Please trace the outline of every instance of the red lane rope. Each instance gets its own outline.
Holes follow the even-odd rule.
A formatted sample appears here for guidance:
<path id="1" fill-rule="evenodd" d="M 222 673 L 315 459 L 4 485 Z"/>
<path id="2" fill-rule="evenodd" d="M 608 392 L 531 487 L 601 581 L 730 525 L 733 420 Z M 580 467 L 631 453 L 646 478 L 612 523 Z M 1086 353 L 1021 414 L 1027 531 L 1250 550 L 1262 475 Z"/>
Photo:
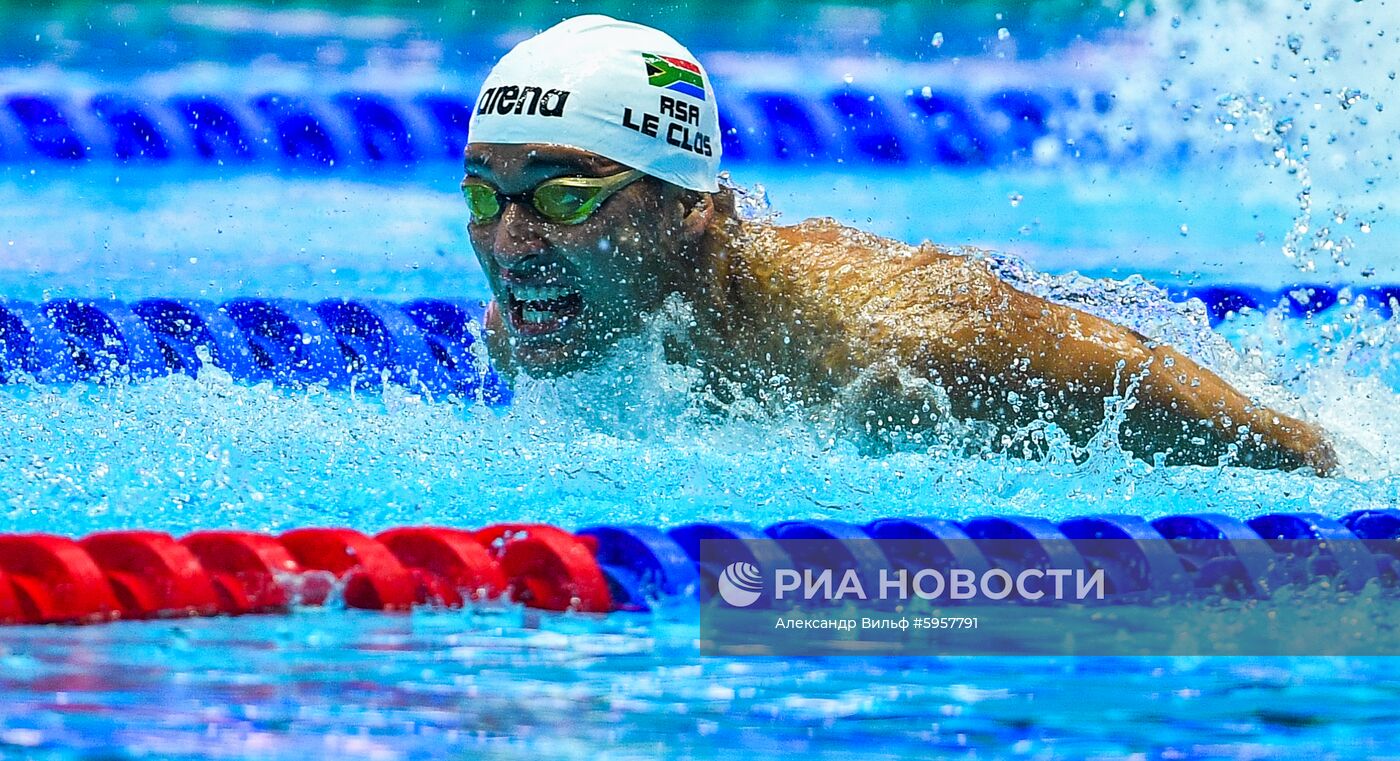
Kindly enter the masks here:
<path id="1" fill-rule="evenodd" d="M 237 531 L 200 531 L 180 539 L 155 531 L 106 531 L 78 540 L 44 534 L 0 535 L 0 624 L 93 623 L 102 621 L 286 612 L 293 604 L 322 605 L 337 588 L 347 608 L 400 611 L 419 605 L 459 607 L 468 602 L 507 598 L 536 608 L 599 613 L 615 609 L 606 580 L 596 560 L 596 542 L 550 526 L 509 524 L 473 531 L 432 527 L 393 528 L 374 537 L 346 528 L 300 528 L 277 536 Z"/>

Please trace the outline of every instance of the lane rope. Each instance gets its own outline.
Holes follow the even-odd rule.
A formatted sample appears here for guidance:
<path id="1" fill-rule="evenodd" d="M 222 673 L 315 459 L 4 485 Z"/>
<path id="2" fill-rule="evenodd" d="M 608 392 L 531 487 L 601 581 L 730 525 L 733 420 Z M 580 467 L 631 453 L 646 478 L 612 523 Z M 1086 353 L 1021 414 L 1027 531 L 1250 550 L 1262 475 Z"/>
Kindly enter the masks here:
<path id="1" fill-rule="evenodd" d="M 989 516 L 962 521 L 922 518 L 880 519 L 861 525 L 826 520 L 781 522 L 762 529 L 740 522 L 694 523 L 666 529 L 642 525 L 605 525 L 570 532 L 544 524 L 499 524 L 475 530 L 445 527 L 401 527 L 370 536 L 349 528 L 300 528 L 277 535 L 231 530 L 197 531 L 178 539 L 159 531 L 132 530 L 101 532 L 77 539 L 45 534 L 0 534 L 0 624 L 83 624 L 129 620 L 286 613 L 297 607 L 337 604 L 356 609 L 403 612 L 418 606 L 449 608 L 508 601 L 536 609 L 594 614 L 649 611 L 658 605 L 710 599 L 724 570 L 704 548 L 706 540 L 726 542 L 728 554 L 760 568 L 842 567 L 1003 569 L 1013 573 L 1029 568 L 1103 570 L 1111 594 L 1106 603 L 1204 597 L 1268 598 L 1285 586 L 1309 585 L 1353 593 L 1373 583 L 1394 591 L 1400 584 L 1400 510 L 1360 510 L 1336 520 L 1312 513 L 1273 513 L 1242 520 L 1219 514 L 1173 515 L 1151 521 L 1127 515 L 1078 517 L 1057 523 L 1028 516 Z"/>
<path id="2" fill-rule="evenodd" d="M 400 172 L 428 162 L 461 163 L 474 96 L 444 89 L 405 95 L 368 91 L 237 94 L 225 92 L 186 92 L 165 96 L 137 89 L 91 94 L 60 88 L 57 92 L 0 91 L 0 163 L 111 162 L 121 164 L 216 166 L 222 171 L 259 170 L 273 165 L 279 170 Z M 1103 134 L 1101 124 L 1116 102 L 1111 92 L 1083 81 L 1069 86 L 1055 80 L 1038 85 L 1017 84 L 931 88 L 911 81 L 909 87 L 868 90 L 849 85 L 822 92 L 732 88 L 721 116 L 721 138 L 726 162 L 795 163 L 837 161 L 874 166 L 937 165 L 972 168 L 1040 161 L 1047 138 L 1062 147 L 1056 155 L 1070 161 L 1127 163 L 1149 154 L 1141 136 L 1131 141 Z"/>

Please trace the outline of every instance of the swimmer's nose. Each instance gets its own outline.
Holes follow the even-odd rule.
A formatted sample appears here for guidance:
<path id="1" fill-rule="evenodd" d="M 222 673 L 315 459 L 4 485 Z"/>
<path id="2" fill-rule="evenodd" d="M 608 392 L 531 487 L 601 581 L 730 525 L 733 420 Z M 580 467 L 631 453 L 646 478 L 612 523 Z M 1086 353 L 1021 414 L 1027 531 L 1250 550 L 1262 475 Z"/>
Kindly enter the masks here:
<path id="1" fill-rule="evenodd" d="M 546 248 L 545 243 L 540 234 L 539 224 L 526 209 L 516 202 L 508 201 L 495 230 L 494 254 L 498 261 L 505 265 L 522 262 L 532 257 L 541 255 Z"/>

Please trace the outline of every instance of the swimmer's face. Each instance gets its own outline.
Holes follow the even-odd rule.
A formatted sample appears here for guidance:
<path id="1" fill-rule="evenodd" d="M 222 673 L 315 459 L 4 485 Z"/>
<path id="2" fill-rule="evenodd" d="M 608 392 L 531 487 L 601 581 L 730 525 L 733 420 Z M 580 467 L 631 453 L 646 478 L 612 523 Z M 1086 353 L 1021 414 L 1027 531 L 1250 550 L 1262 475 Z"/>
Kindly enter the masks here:
<path id="1" fill-rule="evenodd" d="M 468 223 L 471 241 L 492 289 L 508 335 L 512 361 L 533 375 L 557 375 L 592 365 L 620 339 L 638 332 L 644 315 L 658 307 L 671 289 L 685 236 L 681 234 L 681 189 L 648 176 L 620 188 L 580 224 L 549 222 L 531 204 L 505 200 L 498 216 Z M 474 144 L 467 148 L 465 167 L 468 181 L 485 183 L 504 194 L 524 199 L 541 183 L 559 177 L 603 178 L 624 172 L 629 168 L 597 155 L 566 147 L 538 145 Z"/>

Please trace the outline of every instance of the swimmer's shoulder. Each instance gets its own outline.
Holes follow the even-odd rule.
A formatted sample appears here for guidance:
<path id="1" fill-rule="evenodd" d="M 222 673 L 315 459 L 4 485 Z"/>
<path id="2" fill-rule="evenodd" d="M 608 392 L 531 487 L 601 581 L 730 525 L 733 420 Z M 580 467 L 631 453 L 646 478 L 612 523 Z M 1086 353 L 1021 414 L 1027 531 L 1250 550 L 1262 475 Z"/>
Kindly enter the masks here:
<path id="1" fill-rule="evenodd" d="M 780 246 L 790 249 L 814 249 L 837 248 L 853 251 L 888 251 L 890 247 L 905 248 L 905 244 L 843 224 L 832 218 L 812 218 L 796 224 L 783 226 L 773 225 L 762 226 Z"/>
<path id="2" fill-rule="evenodd" d="M 832 218 L 813 218 L 791 225 L 757 224 L 749 228 L 751 241 L 760 244 L 759 249 L 771 252 L 794 252 L 816 255 L 826 254 L 867 256 L 915 265 L 932 263 L 969 261 L 969 257 L 946 247 L 927 241 L 916 246 L 843 224 Z"/>
<path id="3" fill-rule="evenodd" d="M 859 269 L 865 278 L 882 280 L 907 274 L 920 278 L 984 279 L 992 274 L 978 258 L 928 241 L 913 245 L 852 227 L 829 218 L 814 218 L 792 225 L 755 224 L 747 227 L 738 253 L 752 272 L 768 275 L 788 274 L 799 279 L 850 274 Z"/>
<path id="4" fill-rule="evenodd" d="M 807 322 L 881 325 L 899 323 L 914 329 L 947 331 L 949 320 L 962 320 L 989 305 L 1006 306 L 1011 293 L 980 259 L 927 242 L 917 246 L 886 238 L 827 219 L 815 219 L 792 225 L 755 224 L 747 226 L 735 249 L 731 279 L 733 303 L 746 303 L 749 311 L 779 307 L 783 313 L 802 314 Z"/>

